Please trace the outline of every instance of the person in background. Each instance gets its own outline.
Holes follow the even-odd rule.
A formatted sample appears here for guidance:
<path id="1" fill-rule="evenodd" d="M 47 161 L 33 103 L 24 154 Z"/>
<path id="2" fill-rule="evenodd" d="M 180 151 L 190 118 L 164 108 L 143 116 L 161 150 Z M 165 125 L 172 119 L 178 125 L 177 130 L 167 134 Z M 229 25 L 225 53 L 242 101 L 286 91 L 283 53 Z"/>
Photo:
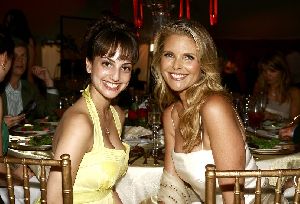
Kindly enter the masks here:
<path id="1" fill-rule="evenodd" d="M 223 69 L 221 73 L 222 85 L 230 92 L 234 94 L 241 94 L 241 87 L 238 76 L 237 75 L 238 68 L 237 65 L 232 59 L 228 58 L 225 58 L 221 60 L 221 65 Z"/>
<path id="2" fill-rule="evenodd" d="M 54 155 L 54 159 L 59 159 L 61 154 L 69 154 L 72 162 L 72 170 L 73 198 L 75 203 L 121 203 L 120 198 L 114 188 L 116 181 L 126 173 L 128 166 L 129 150 L 129 146 L 121 141 L 122 128 L 125 118 L 125 113 L 117 106 L 111 105 L 112 100 L 116 98 L 128 85 L 131 77 L 133 66 L 138 60 L 138 45 L 134 30 L 125 21 L 113 16 L 104 16 L 87 30 L 84 47 L 86 64 L 86 71 L 90 74 L 91 80 L 79 99 L 64 113 L 57 128 L 53 139 L 52 148 Z M 48 203 L 62 203 L 61 186 L 57 184 L 62 182 L 61 174 L 53 168 L 49 175 L 47 187 L 47 197 Z"/>
<path id="3" fill-rule="evenodd" d="M 5 77 L 11 70 L 12 63 L 14 54 L 14 43 L 9 34 L 7 30 L 0 24 L 0 82 L 2 83 Z M 14 178 L 14 190 L 16 195 L 15 200 L 16 203 L 24 203 L 23 188 L 21 185 L 23 184 L 23 168 L 20 164 L 20 166 L 13 166 L 12 170 L 12 174 Z M 2 98 L 0 95 L 0 125 L 0 142 L 0 156 L 6 156 L 8 148 L 9 135 L 7 127 L 3 120 Z M 0 203 L 9 203 L 8 196 L 6 186 L 7 185 L 6 180 L 6 166 L 2 163 L 0 163 Z M 35 198 L 40 195 L 40 191 L 38 187 L 38 181 L 32 172 L 28 168 L 29 178 L 30 192 L 31 198 Z M 36 185 L 35 189 L 32 185 Z"/>
<path id="4" fill-rule="evenodd" d="M 23 11 L 18 9 L 10 9 L 5 15 L 3 21 L 4 26 L 8 29 L 12 38 L 16 38 L 20 39 L 26 43 L 28 52 L 27 55 L 28 60 L 27 61 L 27 65 L 28 69 L 26 74 L 26 78 L 30 83 L 34 83 L 33 67 L 36 63 L 36 44 L 34 38 L 32 34 L 26 17 Z"/>
<path id="5" fill-rule="evenodd" d="M 14 54 L 14 43 L 6 30 L 3 26 L 0 26 L 0 82 L 4 81 L 5 76 L 9 71 L 11 67 L 12 61 Z M 1 136 L 0 143 L 0 156 L 6 155 L 8 146 L 9 136 L 8 129 L 6 125 L 3 121 L 3 105 L 2 97 L 0 97 L 0 132 Z"/>
<path id="6" fill-rule="evenodd" d="M 45 96 L 42 95 L 36 86 L 30 83 L 26 80 L 20 79 L 25 71 L 26 73 L 27 65 L 27 44 L 21 40 L 15 39 L 14 57 L 13 62 L 11 73 L 6 77 L 9 77 L 8 82 L 5 87 L 5 91 L 2 95 L 3 99 L 3 108 L 4 120 L 7 126 L 10 128 L 17 125 L 25 119 L 25 114 L 20 114 L 24 109 L 31 101 L 35 101 L 37 105 L 34 111 L 30 113 L 30 117 L 35 118 L 42 118 L 47 116 L 53 113 L 55 109 L 59 99 L 58 91 L 54 86 L 54 82 L 50 77 L 49 73 L 47 69 L 39 66 L 34 66 L 32 70 L 32 74 L 39 78 L 44 82 L 47 92 Z"/>
<path id="7" fill-rule="evenodd" d="M 218 170 L 228 170 L 257 169 L 257 166 L 245 142 L 245 133 L 242 123 L 233 107 L 230 95 L 221 85 L 221 80 L 217 53 L 215 45 L 210 35 L 203 26 L 193 21 L 179 20 L 168 23 L 157 33 L 154 43 L 154 49 L 152 66 L 156 82 L 155 94 L 163 111 L 163 123 L 165 147 L 164 172 L 161 181 L 158 200 L 164 203 L 173 203 L 175 199 L 180 203 L 205 202 L 205 165 L 210 164 L 215 164 Z M 234 179 L 219 179 L 218 185 L 221 191 L 217 196 L 217 203 L 233 203 L 234 197 L 233 193 Z M 244 185 L 246 189 L 255 186 L 255 182 L 246 179 Z M 254 195 L 245 194 L 245 204 L 253 201 Z M 194 195 L 186 192 L 184 182 L 191 186 Z M 189 195 L 193 195 L 191 201 Z"/>
<path id="8" fill-rule="evenodd" d="M 300 89 L 296 87 L 291 86 L 290 75 L 289 68 L 282 53 L 276 51 L 269 53 L 261 59 L 259 63 L 259 67 L 260 73 L 254 87 L 253 94 L 255 96 L 262 93 L 267 100 L 267 104 L 265 110 L 265 119 L 276 120 L 280 120 L 284 119 L 288 120 L 300 114 Z"/>

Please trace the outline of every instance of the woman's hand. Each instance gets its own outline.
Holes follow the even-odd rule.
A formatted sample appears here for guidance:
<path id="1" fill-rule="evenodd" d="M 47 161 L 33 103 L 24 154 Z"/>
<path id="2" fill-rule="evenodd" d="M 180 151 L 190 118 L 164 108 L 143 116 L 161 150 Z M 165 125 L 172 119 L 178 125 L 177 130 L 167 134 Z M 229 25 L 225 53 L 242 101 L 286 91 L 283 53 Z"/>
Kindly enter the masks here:
<path id="1" fill-rule="evenodd" d="M 292 140 L 293 136 L 293 133 L 296 126 L 296 124 L 290 126 L 288 126 L 280 129 L 279 132 L 279 137 L 280 139 L 285 141 Z"/>
<path id="2" fill-rule="evenodd" d="M 4 121 L 8 127 L 9 128 L 10 128 L 17 125 L 22 122 L 25 118 L 25 114 L 23 114 L 16 116 L 12 116 L 10 115 L 4 116 Z"/>

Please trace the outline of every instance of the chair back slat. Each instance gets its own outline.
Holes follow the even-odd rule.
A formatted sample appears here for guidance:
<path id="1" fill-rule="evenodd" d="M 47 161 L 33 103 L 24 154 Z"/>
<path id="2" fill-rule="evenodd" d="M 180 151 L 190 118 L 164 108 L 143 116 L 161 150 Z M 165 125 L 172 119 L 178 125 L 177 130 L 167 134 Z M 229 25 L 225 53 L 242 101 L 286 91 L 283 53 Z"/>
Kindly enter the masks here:
<path id="1" fill-rule="evenodd" d="M 262 177 L 276 177 L 277 179 L 276 185 L 274 191 L 274 204 L 280 204 L 282 199 L 282 185 L 284 177 L 291 177 L 298 178 L 297 183 L 295 180 L 295 188 L 294 199 L 293 204 L 300 204 L 300 169 L 287 169 L 265 170 L 216 170 L 215 165 L 209 164 L 206 167 L 205 177 L 206 175 L 205 190 L 205 204 L 216 204 L 216 183 L 218 178 L 235 178 L 234 189 L 233 193 L 234 193 L 234 203 L 240 203 L 242 198 L 243 192 L 240 191 L 240 184 L 239 180 L 242 178 L 252 177 L 256 177 L 255 198 L 255 203 L 258 204 L 262 202 Z"/>
<path id="2" fill-rule="evenodd" d="M 239 179 L 237 176 L 235 179 L 235 186 L 234 190 L 235 202 L 236 204 L 240 204 L 240 192 L 241 194 Z"/>
<path id="3" fill-rule="evenodd" d="M 66 155 L 62 155 L 61 158 L 62 173 L 63 187 L 63 195 L 64 203 L 65 203 L 69 204 L 70 202 L 69 201 L 73 200 L 72 184 L 71 173 L 71 162 L 68 156 Z"/>
<path id="4" fill-rule="evenodd" d="M 11 172 L 10 165 L 9 163 L 6 163 L 6 170 L 7 174 L 6 172 L 7 186 L 8 194 L 10 203 L 13 204 L 15 203 L 14 189 L 13 185 L 13 181 Z"/>
<path id="5" fill-rule="evenodd" d="M 71 173 L 71 164 L 70 155 L 66 154 L 61 155 L 61 160 L 47 159 L 16 158 L 6 157 L 0 157 L 0 163 L 4 163 L 6 166 L 6 171 L 7 187 L 10 204 L 15 204 L 15 198 L 14 191 L 13 180 L 10 168 L 11 164 L 23 164 L 23 176 L 24 182 L 23 186 L 24 192 L 24 203 L 30 203 L 30 191 L 29 178 L 27 166 L 30 165 L 36 165 L 40 166 L 40 175 L 36 175 L 40 177 L 40 186 L 41 196 L 40 203 L 47 203 L 47 181 L 46 166 L 54 167 L 58 167 L 61 169 L 62 177 L 62 188 L 63 204 L 73 204 L 73 191 Z"/>
<path id="6" fill-rule="evenodd" d="M 282 181 L 281 172 L 279 176 L 277 179 L 275 191 L 275 195 L 274 202 L 276 204 L 280 204 L 281 202 L 281 193 Z"/>
<path id="7" fill-rule="evenodd" d="M 297 186 L 295 190 L 294 199 L 294 203 L 300 203 L 300 176 L 298 176 L 297 182 L 295 178 L 294 182 L 295 180 L 295 184 L 297 184 Z"/>
<path id="8" fill-rule="evenodd" d="M 261 177 L 259 176 L 256 181 L 255 197 L 255 203 L 260 204 L 261 202 Z"/>
<path id="9" fill-rule="evenodd" d="M 30 204 L 30 197 L 29 182 L 29 178 L 27 166 L 26 164 L 21 165 L 23 166 L 23 176 L 24 182 L 23 186 L 24 192 L 24 200 L 25 204 Z"/>
<path id="10" fill-rule="evenodd" d="M 47 188 L 46 173 L 45 166 L 43 165 L 41 165 L 40 183 L 41 195 L 41 203 L 45 203 L 47 198 L 47 194 L 46 190 Z"/>

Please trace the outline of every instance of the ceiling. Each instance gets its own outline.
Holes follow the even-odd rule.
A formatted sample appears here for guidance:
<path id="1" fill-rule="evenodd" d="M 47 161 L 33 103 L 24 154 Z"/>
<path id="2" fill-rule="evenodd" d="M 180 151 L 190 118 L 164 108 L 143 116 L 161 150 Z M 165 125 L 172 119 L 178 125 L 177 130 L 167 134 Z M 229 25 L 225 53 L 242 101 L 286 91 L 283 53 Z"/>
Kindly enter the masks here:
<path id="1" fill-rule="evenodd" d="M 191 0 L 191 18 L 201 22 L 213 34 L 215 38 L 226 39 L 300 39 L 300 0 L 254 0 L 250 1 L 234 0 L 219 0 L 218 24 L 212 28 L 209 24 L 209 15 L 208 10 L 209 0 Z M 97 18 L 102 11 L 107 10 L 113 10 L 118 12 L 120 16 L 127 20 L 132 21 L 133 17 L 132 6 L 132 0 L 97 0 L 53 0 L 49 1 L 27 0 L 1 0 L 0 17 L 2 20 L 4 15 L 10 8 L 18 8 L 23 10 L 27 17 L 33 34 L 39 39 L 55 39 L 60 32 L 60 16 L 72 16 L 88 18 Z M 146 37 L 151 34 L 151 26 L 152 22 L 151 13 L 148 8 L 144 8 L 145 22 L 142 32 Z M 175 16 L 178 9 L 176 6 L 172 12 Z M 116 9 L 115 5 L 121 5 L 118 8 Z"/>

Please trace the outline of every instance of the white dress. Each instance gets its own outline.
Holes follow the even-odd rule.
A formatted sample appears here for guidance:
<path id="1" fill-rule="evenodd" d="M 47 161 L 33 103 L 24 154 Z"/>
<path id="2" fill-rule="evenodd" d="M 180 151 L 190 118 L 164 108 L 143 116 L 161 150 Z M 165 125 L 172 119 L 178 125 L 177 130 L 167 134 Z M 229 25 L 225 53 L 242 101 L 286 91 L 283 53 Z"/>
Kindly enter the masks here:
<path id="1" fill-rule="evenodd" d="M 211 150 L 201 150 L 196 152 L 186 153 L 180 153 L 172 152 L 172 157 L 175 168 L 178 175 L 181 179 L 190 184 L 193 189 L 199 196 L 202 202 L 205 202 L 205 166 L 208 164 L 215 164 Z M 250 194 L 245 194 L 245 204 L 250 203 L 254 198 L 254 192 L 256 184 L 256 178 L 245 178 L 245 189 L 253 189 Z M 256 170 L 257 166 L 254 159 L 251 154 L 247 146 L 246 147 L 246 170 Z M 217 189 L 217 194 L 216 203 L 222 203 L 222 198 L 221 191 Z M 218 189 L 218 183 L 217 186 Z"/>

